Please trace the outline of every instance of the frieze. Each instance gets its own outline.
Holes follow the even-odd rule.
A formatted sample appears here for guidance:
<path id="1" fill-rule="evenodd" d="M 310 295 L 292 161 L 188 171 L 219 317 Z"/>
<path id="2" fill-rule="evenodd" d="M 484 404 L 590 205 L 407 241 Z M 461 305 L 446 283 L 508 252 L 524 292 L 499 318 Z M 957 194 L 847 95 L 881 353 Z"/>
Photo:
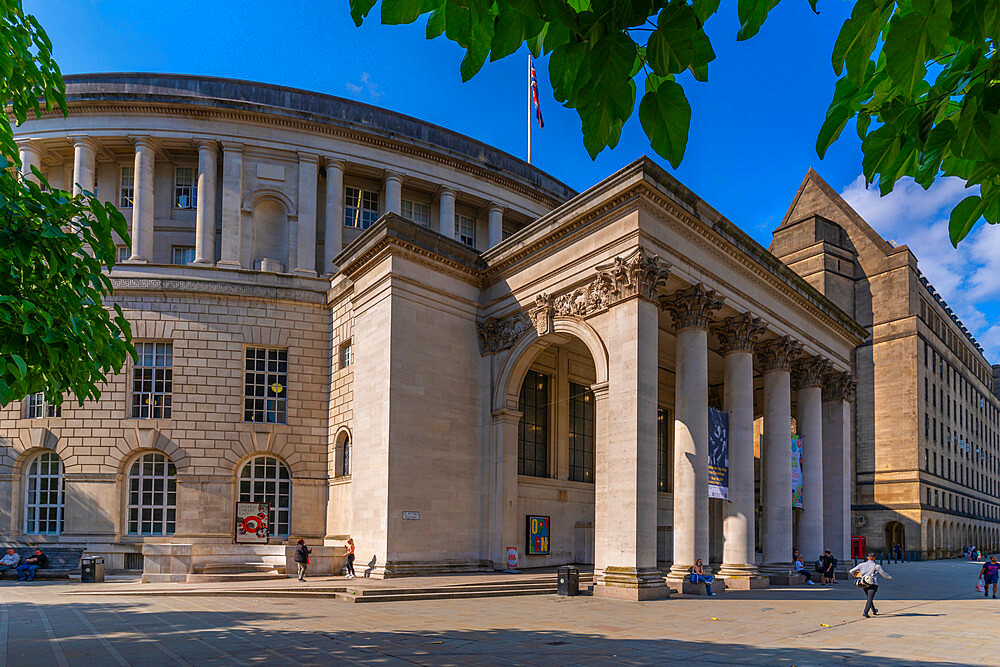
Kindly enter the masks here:
<path id="1" fill-rule="evenodd" d="M 510 317 L 500 320 L 493 318 L 488 318 L 482 323 L 478 325 L 479 346 L 481 355 L 486 356 L 512 347 L 523 334 L 531 329 L 533 325 L 531 319 L 523 313 L 519 313 Z"/>

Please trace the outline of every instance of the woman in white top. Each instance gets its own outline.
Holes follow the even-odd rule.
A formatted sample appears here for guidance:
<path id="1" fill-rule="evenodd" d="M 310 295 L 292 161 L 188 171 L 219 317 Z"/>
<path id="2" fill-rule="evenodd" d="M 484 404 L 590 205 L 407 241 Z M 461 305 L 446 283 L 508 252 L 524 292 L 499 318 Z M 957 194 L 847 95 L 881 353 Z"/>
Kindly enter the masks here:
<path id="1" fill-rule="evenodd" d="M 869 618 L 869 611 L 877 615 L 878 611 L 874 606 L 873 601 L 878 588 L 878 575 L 894 580 L 880 565 L 875 562 L 875 553 L 868 553 L 866 561 L 859 564 L 850 570 L 850 573 L 861 580 L 860 588 L 865 591 L 867 599 L 866 605 L 863 613 L 864 617 Z"/>

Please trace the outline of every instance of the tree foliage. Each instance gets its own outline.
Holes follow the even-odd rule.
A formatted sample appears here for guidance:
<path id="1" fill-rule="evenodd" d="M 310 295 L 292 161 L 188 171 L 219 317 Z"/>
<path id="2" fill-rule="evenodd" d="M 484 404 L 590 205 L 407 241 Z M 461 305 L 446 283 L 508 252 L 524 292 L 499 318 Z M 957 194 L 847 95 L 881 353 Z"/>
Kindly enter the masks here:
<path id="1" fill-rule="evenodd" d="M 1000 34 L 1000 2 L 996 0 L 857 0 L 834 45 L 832 63 L 839 80 L 816 142 L 820 158 L 853 118 L 862 142 L 863 168 L 868 184 L 877 182 L 884 196 L 902 176 L 910 176 L 927 189 L 938 176 L 956 176 L 980 188 L 980 194 L 967 197 L 952 212 L 950 230 L 955 245 L 983 218 L 992 223 L 1000 222 L 1000 78 L 995 45 Z M 636 109 L 637 81 L 643 86 L 637 115 L 653 149 L 677 168 L 684 156 L 692 112 L 679 77 L 704 83 L 715 54 L 705 30 L 706 21 L 718 12 L 722 0 L 381 0 L 382 24 L 408 24 L 427 14 L 426 34 L 429 39 L 442 35 L 466 49 L 460 70 L 464 81 L 473 77 L 487 61 L 507 57 L 525 44 L 536 57 L 548 53 L 548 72 L 555 99 L 580 114 L 584 145 L 592 157 L 617 144 L 623 126 Z M 738 41 L 755 36 L 778 0 L 737 0 Z M 350 13 L 359 26 L 377 0 L 350 0 Z M 818 0 L 806 0 L 815 12 Z"/>
<path id="2" fill-rule="evenodd" d="M 37 168 L 31 177 L 22 177 L 10 119 L 21 125 L 30 115 L 57 108 L 66 114 L 65 86 L 52 54 L 52 44 L 34 17 L 23 13 L 20 0 L 0 0 L 0 94 L 8 112 L 0 122 L 0 333 L 0 406 L 41 390 L 52 404 L 60 404 L 64 393 L 73 392 L 80 401 L 99 398 L 99 387 L 109 373 L 121 371 L 127 353 L 133 353 L 130 327 L 117 304 L 112 314 L 101 302 L 113 293 L 111 282 L 103 269 L 115 263 L 115 245 L 112 230 L 127 241 L 129 232 L 124 217 L 110 203 L 102 204 L 91 193 L 73 194 L 51 188 Z"/>

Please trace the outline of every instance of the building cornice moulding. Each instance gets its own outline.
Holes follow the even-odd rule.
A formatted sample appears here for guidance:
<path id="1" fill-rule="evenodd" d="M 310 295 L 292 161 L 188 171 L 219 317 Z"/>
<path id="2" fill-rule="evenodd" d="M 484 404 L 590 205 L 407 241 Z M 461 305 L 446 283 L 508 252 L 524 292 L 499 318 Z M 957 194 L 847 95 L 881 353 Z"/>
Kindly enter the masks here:
<path id="1" fill-rule="evenodd" d="M 299 288 L 258 285 L 220 280 L 200 280 L 171 278 L 110 277 L 115 295 L 132 292 L 161 292 L 203 294 L 218 296 L 229 296 L 241 298 L 258 298 L 268 300 L 290 301 L 320 305 L 326 305 L 326 296 L 324 291 L 310 291 Z"/>

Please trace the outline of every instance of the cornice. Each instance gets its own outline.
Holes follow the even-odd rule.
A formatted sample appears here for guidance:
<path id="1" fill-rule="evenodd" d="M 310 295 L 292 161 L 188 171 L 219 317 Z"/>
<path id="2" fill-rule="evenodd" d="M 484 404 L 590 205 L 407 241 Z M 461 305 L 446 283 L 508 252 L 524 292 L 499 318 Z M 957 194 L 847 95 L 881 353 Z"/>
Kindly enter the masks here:
<path id="1" fill-rule="evenodd" d="M 111 276 L 114 295 L 131 292 L 150 292 L 195 293 L 244 298 L 254 298 L 301 302 L 320 305 L 326 305 L 326 291 L 312 291 L 289 287 L 279 287 L 218 280 L 199 280 L 175 278 L 121 277 Z"/>

